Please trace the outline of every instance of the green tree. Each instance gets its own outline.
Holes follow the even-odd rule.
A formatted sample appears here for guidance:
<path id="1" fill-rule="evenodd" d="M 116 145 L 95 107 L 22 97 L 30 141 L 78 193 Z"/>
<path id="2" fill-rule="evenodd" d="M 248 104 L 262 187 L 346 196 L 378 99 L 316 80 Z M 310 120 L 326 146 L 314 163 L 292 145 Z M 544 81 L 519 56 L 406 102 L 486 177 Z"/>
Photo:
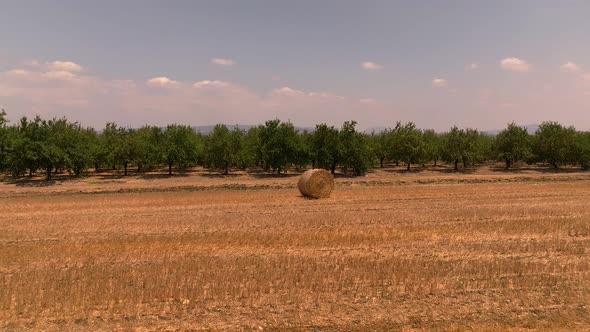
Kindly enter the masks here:
<path id="1" fill-rule="evenodd" d="M 496 136 L 483 133 L 479 133 L 478 142 L 479 148 L 480 150 L 478 154 L 479 155 L 478 160 L 475 161 L 478 163 L 482 163 L 490 161 L 493 161 L 497 159 L 497 155 L 495 147 L 496 141 Z M 533 156 L 532 153 L 529 158 Z M 529 160 L 528 158 L 524 161 Z"/>
<path id="2" fill-rule="evenodd" d="M 205 158 L 207 166 L 214 168 L 221 169 L 224 174 L 228 174 L 231 167 L 238 167 L 248 163 L 244 160 L 244 156 L 243 152 L 245 132 L 237 127 L 230 131 L 225 125 L 219 124 L 214 127 L 214 128 L 211 134 L 207 137 L 205 147 Z"/>
<path id="3" fill-rule="evenodd" d="M 135 149 L 134 158 L 133 162 L 136 164 L 138 173 L 144 170 L 149 170 L 156 166 L 162 162 L 163 149 L 163 136 L 161 128 L 153 126 L 145 126 L 134 131 L 134 144 L 133 148 Z"/>
<path id="4" fill-rule="evenodd" d="M 295 130 L 294 126 L 289 122 L 286 123 L 276 119 L 267 121 L 265 125 L 260 127 L 258 133 L 259 137 L 261 160 L 265 169 L 269 168 L 277 171 L 278 174 L 287 169 L 288 165 L 297 161 L 303 145 L 301 139 Z"/>
<path id="5" fill-rule="evenodd" d="M 314 168 L 323 168 L 330 171 L 334 174 L 341 157 L 342 143 L 339 136 L 339 131 L 332 126 L 328 126 L 323 123 L 316 126 L 315 130 L 310 138 L 310 152 L 312 163 Z"/>
<path id="6" fill-rule="evenodd" d="M 124 174 L 127 177 L 129 164 L 133 162 L 136 158 L 137 148 L 135 130 L 129 128 L 117 127 L 114 125 L 109 133 L 109 144 L 110 148 L 109 155 L 115 169 L 117 165 L 123 166 Z"/>
<path id="7" fill-rule="evenodd" d="M 8 121 L 6 117 L 7 115 L 3 108 L 0 112 L 0 172 L 6 171 L 9 167 L 9 159 L 10 155 L 9 154 L 12 137 L 10 134 L 10 131 L 7 125 Z"/>
<path id="8" fill-rule="evenodd" d="M 7 152 L 6 161 L 6 170 L 10 171 L 14 177 L 24 176 L 27 170 L 29 170 L 29 176 L 32 176 L 33 172 L 36 171 L 36 160 L 32 144 L 31 134 L 27 127 L 29 123 L 27 117 L 22 117 L 17 125 L 7 128 L 6 134 L 8 138 L 6 141 Z"/>
<path id="9" fill-rule="evenodd" d="M 488 143 L 490 142 L 486 137 L 476 129 L 467 128 L 464 132 L 464 136 L 462 156 L 462 161 L 465 168 L 471 165 L 485 161 L 487 152 L 491 147 Z"/>
<path id="10" fill-rule="evenodd" d="M 506 169 L 510 169 L 511 165 L 517 162 L 529 159 L 532 155 L 531 140 L 526 128 L 517 126 L 514 122 L 508 125 L 507 128 L 502 131 L 496 136 L 495 147 L 498 159 L 504 161 L 506 165 Z"/>
<path id="11" fill-rule="evenodd" d="M 464 156 L 466 137 L 465 130 L 459 128 L 454 125 L 449 132 L 444 135 L 443 144 L 443 158 L 446 162 L 453 163 L 454 167 L 454 170 L 458 170 L 458 163 L 462 161 Z"/>
<path id="12" fill-rule="evenodd" d="M 116 151 L 118 148 L 121 135 L 118 127 L 116 123 L 108 122 L 100 135 L 100 142 L 99 147 L 96 152 L 96 163 L 95 167 L 97 172 L 100 165 L 106 165 L 114 171 L 117 167 L 117 159 L 115 155 Z"/>
<path id="13" fill-rule="evenodd" d="M 373 133 L 367 137 L 370 146 L 374 157 L 379 163 L 380 167 L 383 168 L 386 160 L 388 156 L 389 130 L 387 129 L 379 133 Z"/>
<path id="14" fill-rule="evenodd" d="M 197 163 L 199 155 L 201 154 L 202 146 L 200 136 L 196 134 L 192 128 L 188 126 L 178 125 L 168 125 L 163 134 L 163 158 L 168 166 L 168 174 L 172 176 L 172 167 L 176 165 L 180 168 L 186 168 Z"/>
<path id="15" fill-rule="evenodd" d="M 292 162 L 296 167 L 300 168 L 304 168 L 310 163 L 311 157 L 311 147 L 307 144 L 309 140 L 308 136 L 312 136 L 305 131 L 301 132 L 296 132 L 297 134 L 294 143 L 295 147 L 295 151 L 294 158 Z"/>
<path id="16" fill-rule="evenodd" d="M 14 175 L 17 175 L 28 170 L 28 175 L 31 176 L 36 172 L 39 167 L 40 156 L 42 148 L 42 142 L 45 138 L 41 136 L 41 119 L 37 116 L 34 121 L 30 121 L 25 117 L 21 117 L 18 128 L 19 134 L 13 145 L 12 150 L 13 156 L 12 171 Z"/>
<path id="17" fill-rule="evenodd" d="M 29 176 L 39 168 L 45 169 L 46 175 L 46 179 L 51 179 L 53 168 L 62 166 L 68 163 L 68 157 L 65 152 L 64 137 L 66 132 L 67 122 L 65 119 L 55 119 L 47 121 L 37 116 L 32 122 L 28 122 L 26 118 L 21 119 L 21 127 L 22 139 L 18 141 L 13 151 L 21 148 L 23 153 L 19 156 L 24 159 L 24 163 L 19 162 L 16 164 L 25 165 L 29 170 Z"/>
<path id="18" fill-rule="evenodd" d="M 388 130 L 386 135 L 387 135 L 385 139 L 387 148 L 387 158 L 391 160 L 398 166 L 400 161 L 404 160 L 403 152 L 401 148 L 403 143 L 402 142 L 402 127 L 403 127 L 402 123 L 398 121 L 393 129 Z"/>
<path id="19" fill-rule="evenodd" d="M 371 162 L 371 152 L 365 136 L 362 134 L 356 131 L 356 121 L 346 121 L 340 130 L 339 135 L 341 146 L 341 164 L 344 171 L 346 173 L 348 169 L 352 169 L 354 175 L 363 175 L 367 170 Z"/>
<path id="20" fill-rule="evenodd" d="M 565 127 L 557 122 L 543 122 L 538 129 L 535 134 L 536 137 L 535 142 L 536 143 L 535 150 L 540 160 L 548 163 L 557 169 L 561 165 L 575 162 L 576 136 L 576 131 L 574 127 Z"/>
<path id="21" fill-rule="evenodd" d="M 414 123 L 410 122 L 396 128 L 396 138 L 394 141 L 397 145 L 395 149 L 398 159 L 406 162 L 407 170 L 410 170 L 411 164 L 414 163 L 418 163 L 424 159 L 426 152 L 425 145 L 423 140 L 421 131 L 417 129 Z"/>
<path id="22" fill-rule="evenodd" d="M 262 150 L 261 149 L 262 145 L 260 141 L 261 134 L 260 133 L 262 126 L 256 126 L 248 129 L 244 137 L 243 148 L 243 159 L 245 163 L 243 166 L 244 167 L 248 165 L 253 165 L 257 167 L 263 166 Z"/>
<path id="23" fill-rule="evenodd" d="M 576 147 L 576 158 L 582 169 L 586 170 L 590 168 L 590 132 L 580 132 L 577 134 Z"/>
<path id="24" fill-rule="evenodd" d="M 442 158 L 442 140 L 441 136 L 431 129 L 423 131 L 422 139 L 424 143 L 425 155 L 425 160 L 432 161 L 434 162 L 434 166 L 437 166 L 437 162 Z"/>
<path id="25" fill-rule="evenodd" d="M 56 158 L 53 163 L 56 172 L 63 172 L 66 168 L 71 174 L 72 170 L 77 174 L 79 174 L 73 164 L 75 161 L 79 167 L 85 167 L 85 165 L 81 165 L 83 159 L 90 159 L 93 157 L 88 155 L 89 149 L 77 148 L 84 143 L 80 134 L 80 125 L 76 122 L 70 122 L 65 118 L 48 120 L 47 122 L 50 140 L 49 142 L 56 150 Z M 78 160 L 72 160 L 75 156 Z M 77 152 L 76 156 L 73 152 Z"/>
<path id="26" fill-rule="evenodd" d="M 69 128 L 67 135 L 68 144 L 67 145 L 66 152 L 69 161 L 68 168 L 72 169 L 75 175 L 79 176 L 83 171 L 94 164 L 95 158 L 95 153 L 97 150 L 98 139 L 96 131 L 91 128 L 83 128 L 77 124 L 72 124 Z"/>

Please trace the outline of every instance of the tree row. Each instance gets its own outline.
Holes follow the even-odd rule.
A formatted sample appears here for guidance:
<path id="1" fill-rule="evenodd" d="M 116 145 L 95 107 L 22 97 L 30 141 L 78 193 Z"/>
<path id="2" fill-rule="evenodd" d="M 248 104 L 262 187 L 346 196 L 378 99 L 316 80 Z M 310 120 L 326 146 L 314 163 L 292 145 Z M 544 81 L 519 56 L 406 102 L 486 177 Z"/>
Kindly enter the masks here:
<path id="1" fill-rule="evenodd" d="M 42 171 L 49 180 L 56 173 L 68 172 L 76 176 L 91 170 L 121 170 L 126 176 L 130 169 L 140 172 L 166 167 L 169 174 L 198 165 L 227 174 L 232 170 L 256 167 L 279 174 L 285 172 L 291 167 L 304 168 L 309 166 L 361 176 L 371 167 L 394 163 L 409 168 L 413 165 L 448 163 L 456 170 L 491 161 L 502 161 L 507 169 L 520 162 L 532 163 L 545 163 L 555 168 L 567 165 L 578 165 L 584 169 L 590 166 L 590 133 L 577 131 L 574 127 L 566 127 L 556 122 L 543 122 L 534 134 L 529 134 L 526 129 L 512 123 L 497 135 L 487 135 L 475 129 L 452 127 L 448 132 L 442 133 L 417 128 L 414 123 L 397 123 L 394 127 L 378 133 L 367 134 L 357 131 L 355 121 L 347 121 L 339 128 L 320 123 L 311 131 L 299 131 L 289 122 L 270 120 L 264 124 L 245 130 L 218 125 L 207 135 L 199 134 L 190 126 L 172 124 L 165 127 L 145 126 L 137 129 L 122 127 L 110 122 L 100 132 L 63 118 L 46 120 L 38 116 L 31 120 L 24 117 L 17 123 L 11 124 L 6 119 L 6 112 L 0 112 L 0 172 L 10 172 L 14 177 L 30 176 Z"/>

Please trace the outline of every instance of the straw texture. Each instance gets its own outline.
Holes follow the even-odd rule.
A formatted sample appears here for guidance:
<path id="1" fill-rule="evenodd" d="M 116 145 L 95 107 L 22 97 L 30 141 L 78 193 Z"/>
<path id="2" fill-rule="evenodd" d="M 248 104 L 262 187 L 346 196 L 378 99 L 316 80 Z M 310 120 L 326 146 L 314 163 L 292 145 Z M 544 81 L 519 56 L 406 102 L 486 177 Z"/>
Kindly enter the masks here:
<path id="1" fill-rule="evenodd" d="M 307 197 L 316 198 L 324 198 L 329 197 L 335 186 L 334 181 L 332 174 L 326 170 L 322 169 L 313 169 L 307 171 L 300 176 L 298 183 L 298 187 L 301 194 Z"/>

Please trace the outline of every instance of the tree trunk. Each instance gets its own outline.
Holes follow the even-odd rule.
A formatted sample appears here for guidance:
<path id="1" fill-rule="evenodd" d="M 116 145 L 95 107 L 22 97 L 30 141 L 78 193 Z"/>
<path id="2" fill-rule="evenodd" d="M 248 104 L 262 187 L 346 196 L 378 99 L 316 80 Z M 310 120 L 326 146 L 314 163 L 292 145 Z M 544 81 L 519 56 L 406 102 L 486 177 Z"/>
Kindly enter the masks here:
<path id="1" fill-rule="evenodd" d="M 98 163 L 95 163 L 94 166 L 96 174 L 97 173 L 99 172 L 99 167 Z"/>
<path id="2" fill-rule="evenodd" d="M 459 162 L 457 158 L 454 162 L 454 170 L 457 171 L 458 169 L 458 162 Z"/>
<path id="3" fill-rule="evenodd" d="M 34 176 L 33 175 L 32 169 L 29 169 L 29 173 L 28 176 L 30 177 Z"/>
<path id="4" fill-rule="evenodd" d="M 337 163 L 333 163 L 331 169 L 331 174 L 335 174 L 336 164 Z"/>
<path id="5" fill-rule="evenodd" d="M 77 176 L 81 175 L 80 174 L 80 167 L 78 166 L 77 165 L 74 169 L 76 177 Z"/>
<path id="6" fill-rule="evenodd" d="M 407 165 L 407 171 L 410 171 L 411 164 L 408 160 Z"/>
<path id="7" fill-rule="evenodd" d="M 434 165 L 436 168 L 437 164 L 437 160 L 435 157 L 434 161 Z"/>
<path id="8" fill-rule="evenodd" d="M 383 168 L 384 166 L 384 159 L 386 158 L 380 158 L 380 167 Z"/>
<path id="9" fill-rule="evenodd" d="M 400 161 L 396 160 L 395 161 L 396 166 L 399 166 L 399 162 Z"/>
<path id="10" fill-rule="evenodd" d="M 46 180 L 50 180 L 51 178 L 52 167 L 50 165 L 48 168 L 47 166 L 46 173 Z"/>
<path id="11" fill-rule="evenodd" d="M 507 159 L 506 162 L 506 170 L 510 169 L 511 164 L 511 160 L 509 159 Z"/>
<path id="12" fill-rule="evenodd" d="M 168 175 L 172 175 L 172 164 L 170 161 L 168 164 Z"/>
<path id="13" fill-rule="evenodd" d="M 226 164 L 224 168 L 224 175 L 228 175 L 229 173 L 229 166 Z"/>
<path id="14" fill-rule="evenodd" d="M 126 161 L 124 164 L 124 175 L 127 176 L 127 172 L 128 164 Z"/>

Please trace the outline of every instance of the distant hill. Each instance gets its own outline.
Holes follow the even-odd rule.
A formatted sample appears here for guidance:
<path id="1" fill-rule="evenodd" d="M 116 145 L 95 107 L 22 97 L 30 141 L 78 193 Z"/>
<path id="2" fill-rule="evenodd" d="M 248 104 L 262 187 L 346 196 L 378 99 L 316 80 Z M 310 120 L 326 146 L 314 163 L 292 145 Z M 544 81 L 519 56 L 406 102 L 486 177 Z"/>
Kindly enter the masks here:
<path id="1" fill-rule="evenodd" d="M 366 134 L 373 134 L 371 133 L 379 134 L 389 128 L 387 127 L 372 127 L 365 129 L 363 132 Z M 534 134 L 540 126 L 537 124 L 530 124 L 528 125 L 524 125 L 524 126 L 529 134 Z M 504 129 L 493 129 L 495 130 L 490 130 L 480 131 L 483 133 L 489 135 L 496 135 L 502 131 Z M 436 131 L 440 133 L 446 131 Z"/>
<path id="2" fill-rule="evenodd" d="M 363 133 L 368 134 L 378 134 L 386 130 L 387 128 L 388 127 L 383 127 L 379 126 L 381 127 L 374 127 L 368 128 L 363 131 Z"/>
<path id="3" fill-rule="evenodd" d="M 528 124 L 530 125 L 525 125 L 520 127 L 525 127 L 527 131 L 529 134 L 533 134 L 538 130 L 539 126 L 538 124 Z M 493 130 L 483 131 L 484 134 L 491 135 L 496 135 L 500 133 L 503 129 L 496 129 L 498 130 Z"/>
<path id="4" fill-rule="evenodd" d="M 193 129 L 197 132 L 206 135 L 212 132 L 215 126 L 216 125 L 207 125 L 203 126 L 193 126 Z M 361 131 L 366 134 L 371 134 L 373 133 L 378 134 L 386 130 L 388 127 L 383 127 L 371 127 Z M 539 127 L 538 124 L 523 125 L 527 130 L 529 134 L 534 134 Z M 225 124 L 230 129 L 237 127 L 243 130 L 248 130 L 257 125 L 237 125 L 235 124 L 231 125 Z M 496 135 L 504 129 L 496 129 L 483 131 L 481 132 L 488 135 Z M 300 132 L 307 131 L 312 132 L 316 129 L 313 127 L 295 127 L 296 130 Z"/>
<path id="5" fill-rule="evenodd" d="M 192 128 L 197 132 L 206 135 L 212 132 L 215 126 L 216 125 L 208 125 L 204 126 L 193 126 Z M 225 125 L 229 128 L 232 129 L 236 127 L 243 130 L 247 130 L 255 126 L 253 125 L 235 125 L 237 124 L 231 125 Z"/>
<path id="6" fill-rule="evenodd" d="M 195 131 L 204 135 L 206 135 L 212 132 L 215 126 L 216 125 L 207 125 L 205 126 L 194 126 L 192 127 Z M 246 130 L 246 131 L 253 127 L 256 127 L 256 125 L 242 125 L 236 124 L 230 125 L 226 124 L 226 126 L 230 129 L 232 129 L 238 127 L 239 129 Z M 311 127 L 295 127 L 295 130 L 301 132 L 305 131 L 312 132 L 313 132 L 315 128 Z"/>

